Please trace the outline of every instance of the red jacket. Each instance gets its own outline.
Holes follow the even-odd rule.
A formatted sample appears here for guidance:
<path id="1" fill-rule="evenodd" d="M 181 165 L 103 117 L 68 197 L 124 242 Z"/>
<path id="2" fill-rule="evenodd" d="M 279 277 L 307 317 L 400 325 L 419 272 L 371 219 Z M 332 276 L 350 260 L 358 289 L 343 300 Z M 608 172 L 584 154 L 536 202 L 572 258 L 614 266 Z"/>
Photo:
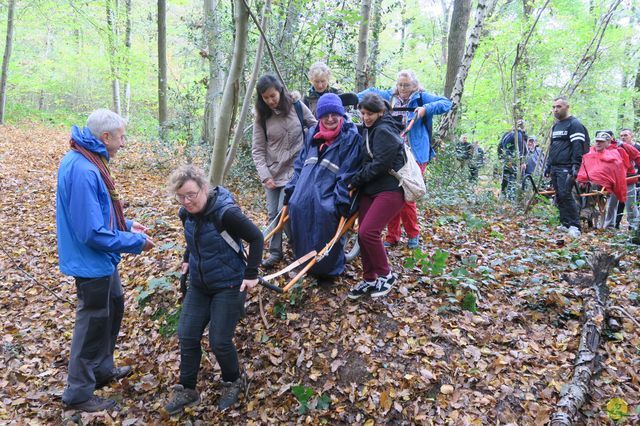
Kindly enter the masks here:
<path id="1" fill-rule="evenodd" d="M 627 187 L 623 155 L 627 156 L 623 150 L 619 150 L 612 145 L 613 148 L 608 148 L 601 152 L 596 151 L 595 147 L 591 147 L 590 151 L 582 156 L 582 161 L 577 178 L 578 182 L 584 183 L 591 182 L 602 186 L 609 192 L 614 194 L 620 202 L 626 202 L 627 192 Z M 627 157 L 626 161 L 629 161 Z"/>
<path id="2" fill-rule="evenodd" d="M 634 162 L 640 169 L 640 152 L 632 144 L 622 143 L 618 146 L 625 150 L 626 154 L 627 154 L 631 164 L 630 168 L 627 171 L 627 176 L 634 175 L 637 173 L 633 165 Z M 627 179 L 627 184 L 634 184 L 638 182 L 638 178 Z"/>

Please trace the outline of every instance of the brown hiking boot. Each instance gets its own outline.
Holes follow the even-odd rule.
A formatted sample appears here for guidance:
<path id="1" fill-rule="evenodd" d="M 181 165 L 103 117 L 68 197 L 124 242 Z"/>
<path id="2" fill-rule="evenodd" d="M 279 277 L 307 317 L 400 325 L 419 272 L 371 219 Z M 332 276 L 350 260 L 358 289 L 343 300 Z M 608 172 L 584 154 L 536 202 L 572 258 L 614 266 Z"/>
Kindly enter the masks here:
<path id="1" fill-rule="evenodd" d="M 181 412 L 186 407 L 194 405 L 200 402 L 199 393 L 194 389 L 184 388 L 183 385 L 175 385 L 169 402 L 165 405 L 164 409 L 171 415 Z"/>
<path id="2" fill-rule="evenodd" d="M 65 409 L 72 410 L 77 410 L 85 412 L 95 412 L 114 409 L 119 409 L 116 403 L 114 400 L 102 398 L 94 395 L 86 401 L 82 402 L 83 403 L 65 405 Z"/>
<path id="3" fill-rule="evenodd" d="M 246 397 L 248 389 L 248 378 L 245 372 L 241 372 L 240 377 L 233 382 L 222 382 L 222 394 L 218 402 L 218 407 L 220 411 L 224 411 L 234 405 L 238 400 L 240 394 L 244 392 Z"/>
<path id="4" fill-rule="evenodd" d="M 114 367 L 111 372 L 111 376 L 107 379 L 96 382 L 95 390 L 100 389 L 105 386 L 113 382 L 126 377 L 130 376 L 133 372 L 132 367 L 127 365 L 120 367 Z"/>

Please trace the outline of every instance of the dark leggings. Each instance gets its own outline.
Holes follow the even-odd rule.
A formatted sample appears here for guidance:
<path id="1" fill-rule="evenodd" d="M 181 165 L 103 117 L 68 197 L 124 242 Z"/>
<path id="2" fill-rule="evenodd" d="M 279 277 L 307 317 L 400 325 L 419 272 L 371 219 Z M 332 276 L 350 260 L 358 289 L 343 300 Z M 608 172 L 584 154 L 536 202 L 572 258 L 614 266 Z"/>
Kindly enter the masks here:
<path id="1" fill-rule="evenodd" d="M 202 354 L 201 339 L 205 328 L 209 323 L 209 342 L 222 371 L 222 380 L 233 383 L 239 376 L 239 366 L 237 353 L 233 340 L 235 329 L 241 315 L 243 301 L 240 296 L 239 287 L 216 289 L 210 292 L 206 292 L 194 286 L 190 286 L 184 301 L 178 327 L 178 333 L 180 344 L 180 383 L 186 388 L 195 389 Z"/>

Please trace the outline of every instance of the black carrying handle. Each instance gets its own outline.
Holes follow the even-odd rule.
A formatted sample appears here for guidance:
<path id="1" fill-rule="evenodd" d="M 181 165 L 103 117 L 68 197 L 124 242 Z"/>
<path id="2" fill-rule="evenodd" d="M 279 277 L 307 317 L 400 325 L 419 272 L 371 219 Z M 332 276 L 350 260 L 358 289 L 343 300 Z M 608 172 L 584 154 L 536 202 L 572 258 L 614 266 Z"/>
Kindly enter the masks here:
<path id="1" fill-rule="evenodd" d="M 259 284 L 268 289 L 274 291 L 278 293 L 284 293 L 283 289 L 277 286 L 266 281 L 263 277 L 259 276 L 258 279 Z"/>
<path id="2" fill-rule="evenodd" d="M 338 95 L 338 96 L 341 100 L 343 106 L 357 106 L 359 102 L 359 98 L 356 94 L 351 92 L 346 92 L 348 93 L 343 93 Z"/>

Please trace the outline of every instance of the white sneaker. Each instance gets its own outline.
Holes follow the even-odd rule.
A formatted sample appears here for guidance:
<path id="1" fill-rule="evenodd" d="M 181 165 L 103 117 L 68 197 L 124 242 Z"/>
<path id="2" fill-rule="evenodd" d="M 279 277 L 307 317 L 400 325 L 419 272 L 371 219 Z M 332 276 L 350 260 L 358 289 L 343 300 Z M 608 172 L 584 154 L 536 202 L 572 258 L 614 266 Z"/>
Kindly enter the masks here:
<path id="1" fill-rule="evenodd" d="M 369 295 L 373 298 L 381 297 L 387 295 L 391 290 L 398 276 L 391 271 L 387 276 L 379 277 L 376 282 L 376 286 L 374 290 Z"/>
<path id="2" fill-rule="evenodd" d="M 579 238 L 581 234 L 580 230 L 576 227 L 574 226 L 570 226 L 572 227 L 569 227 L 568 231 L 567 231 L 570 237 L 576 239 L 574 238 Z"/>
<path id="3" fill-rule="evenodd" d="M 562 225 L 557 227 L 557 230 L 561 232 L 568 232 L 569 229 L 566 227 Z"/>

